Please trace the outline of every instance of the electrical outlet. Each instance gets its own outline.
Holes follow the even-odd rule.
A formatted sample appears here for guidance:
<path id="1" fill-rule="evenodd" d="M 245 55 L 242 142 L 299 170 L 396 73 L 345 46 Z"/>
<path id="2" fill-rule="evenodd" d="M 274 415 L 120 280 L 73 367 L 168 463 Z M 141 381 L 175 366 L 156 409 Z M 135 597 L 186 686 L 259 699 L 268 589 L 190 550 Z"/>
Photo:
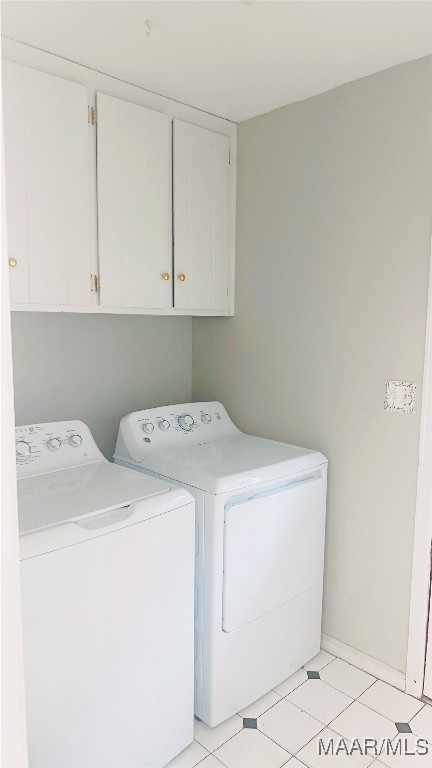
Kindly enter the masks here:
<path id="1" fill-rule="evenodd" d="M 398 411 L 404 413 L 416 414 L 415 413 L 416 384 L 412 382 L 401 381 L 397 380 L 388 380 L 386 383 L 386 395 L 384 403 L 385 410 L 392 411 Z"/>

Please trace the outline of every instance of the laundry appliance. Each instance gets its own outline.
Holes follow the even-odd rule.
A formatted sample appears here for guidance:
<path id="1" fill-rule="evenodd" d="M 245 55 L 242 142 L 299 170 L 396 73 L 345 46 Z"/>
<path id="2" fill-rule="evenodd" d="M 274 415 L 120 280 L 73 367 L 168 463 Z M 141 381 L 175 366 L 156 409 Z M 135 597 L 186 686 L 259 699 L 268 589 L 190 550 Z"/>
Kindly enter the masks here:
<path id="1" fill-rule="evenodd" d="M 320 644 L 325 526 L 327 459 L 319 452 L 245 434 L 235 426 L 219 401 L 176 405 L 144 410 L 127 415 L 121 420 L 115 454 L 115 462 L 187 488 L 196 499 L 195 636 L 195 714 L 210 726 L 215 726 L 259 698 L 303 665 L 319 651 Z"/>
<path id="2" fill-rule="evenodd" d="M 165 482 L 109 463 L 99 451 L 88 427 L 79 421 L 26 425 L 16 428 L 23 632 L 29 759 L 32 768 L 161 768 L 193 740 L 194 654 L 194 575 L 195 521 L 193 496 Z"/>

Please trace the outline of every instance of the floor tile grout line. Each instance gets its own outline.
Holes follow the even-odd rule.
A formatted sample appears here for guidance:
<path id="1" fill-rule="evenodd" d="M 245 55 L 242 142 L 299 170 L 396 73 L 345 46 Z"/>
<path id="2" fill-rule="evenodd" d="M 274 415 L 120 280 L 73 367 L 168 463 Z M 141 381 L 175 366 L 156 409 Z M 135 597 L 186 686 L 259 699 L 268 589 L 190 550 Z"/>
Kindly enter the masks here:
<path id="1" fill-rule="evenodd" d="M 206 755 L 197 762 L 199 763 L 195 763 L 193 767 L 191 768 L 196 768 L 196 766 L 200 765 L 200 763 L 204 762 L 202 761 L 208 758 L 206 757 L 209 757 L 211 753 L 209 753 Z M 198 741 L 197 743 L 199 743 Z M 201 744 L 200 746 L 202 746 Z"/>
<path id="2" fill-rule="evenodd" d="M 198 766 L 211 755 L 215 756 L 210 751 L 208 754 L 192 767 L 192 768 L 196 768 Z M 220 762 L 219 758 L 215 758 L 218 759 L 221 764 L 222 767 L 223 765 L 223 768 L 228 768 L 221 760 Z M 202 746 L 201 744 L 200 746 Z"/>
<path id="3" fill-rule="evenodd" d="M 196 763 L 192 766 L 192 768 L 196 768 L 200 763 L 208 757 L 210 753 L 209 753 L 202 758 Z M 192 741 L 192 745 L 195 742 L 199 744 L 199 742 L 196 742 L 195 738 L 193 743 Z M 201 746 L 203 745 L 198 745 Z"/>
<path id="4" fill-rule="evenodd" d="M 317 722 L 321 723 L 324 721 L 319 720 L 319 718 L 313 715 L 309 712 L 301 708 L 298 704 L 294 704 L 292 701 L 288 700 L 289 704 L 290 704 L 300 710 L 300 711 L 316 720 Z M 352 699 L 349 704 L 340 711 L 338 715 L 329 722 L 333 722 L 357 700 L 350 697 L 348 697 Z M 330 724 L 323 723 L 324 727 L 330 727 Z"/>
<path id="5" fill-rule="evenodd" d="M 258 730 L 261 735 L 265 737 L 272 742 L 281 749 L 285 751 L 289 757 L 290 760 L 295 754 L 288 751 L 288 750 L 258 728 L 250 730 Z M 215 752 L 222 746 L 226 744 L 237 736 L 240 731 L 239 731 L 218 747 L 211 753 L 216 757 Z"/>
<path id="6" fill-rule="evenodd" d="M 320 734 L 328 728 L 336 734 L 336 736 L 340 736 L 341 739 L 345 739 L 345 741 L 349 741 L 350 745 L 353 742 L 345 736 L 334 728 L 332 728 L 330 722 L 328 725 L 324 725 L 324 728 L 320 731 L 302 746 L 295 754 L 296 755 L 304 749 L 309 744 L 315 739 L 317 739 Z M 346 709 L 342 710 L 344 712 L 355 702 L 351 702 Z M 333 723 L 339 715 L 333 719 L 335 720 L 330 721 Z M 321 720 L 317 721 L 321 723 Z"/>
<path id="7" fill-rule="evenodd" d="M 214 754 L 220 747 L 227 743 L 236 736 L 244 729 L 242 727 L 239 731 L 231 736 L 225 741 L 218 745 L 214 750 L 209 752 L 210 754 Z M 258 730 L 271 741 L 272 741 L 278 746 L 283 749 L 291 756 L 294 756 L 283 747 L 262 731 L 257 727 L 257 731 Z M 256 718 L 258 721 L 259 717 L 260 717 L 278 704 L 285 698 L 281 697 L 279 701 L 276 702 L 263 712 Z M 204 749 L 209 749 L 206 747 L 197 740 L 194 735 L 194 740 L 201 745 Z M 242 719 L 243 719 L 239 713 L 235 713 Z"/>
<path id="8" fill-rule="evenodd" d="M 270 689 L 279 696 L 279 701 L 275 702 L 262 712 L 255 718 L 253 719 L 257 719 L 267 712 L 282 701 L 284 697 L 283 697 L 279 694 L 273 689 Z M 237 714 L 243 719 L 244 719 L 243 714 L 242 716 L 239 712 L 235 713 Z M 243 708 L 247 710 L 248 707 Z M 266 695 L 268 694 L 264 694 L 264 696 Z M 253 705 L 249 705 L 247 706 L 251 706 Z M 253 701 L 252 704 L 254 703 Z"/>
<path id="9" fill-rule="evenodd" d="M 375 678 L 375 683 L 379 682 L 389 687 L 393 690 L 402 695 L 416 702 L 421 702 L 422 707 L 421 705 L 420 709 L 422 709 L 426 702 L 424 702 L 420 699 L 415 698 L 417 697 L 412 696 L 399 688 L 379 678 Z M 373 686 L 369 686 L 367 690 Z M 360 694 L 359 696 L 364 695 Z"/>
<path id="10" fill-rule="evenodd" d="M 299 753 L 315 739 L 317 739 L 326 729 L 330 729 L 329 725 L 323 728 L 319 733 L 314 736 L 299 749 L 294 755 L 299 760 L 298 755 Z M 333 729 L 332 729 L 337 736 L 338 736 L 342 739 L 344 739 L 350 743 L 352 743 L 350 739 L 348 739 Z"/>
<path id="11" fill-rule="evenodd" d="M 297 685 L 287 694 L 285 695 L 289 695 L 291 693 L 306 682 L 307 682 L 307 678 L 306 680 L 304 680 Z M 282 698 L 286 698 L 286 696 L 283 696 L 280 694 L 274 689 L 271 689 Z M 279 684 L 282 685 L 282 684 L 283 683 Z M 281 681 L 284 682 L 286 681 Z M 293 674 L 295 674 L 294 672 Z M 288 677 L 287 679 L 289 679 Z"/>
<path id="12" fill-rule="evenodd" d="M 298 754 L 315 739 L 319 737 L 324 730 L 329 729 L 333 731 L 341 739 L 350 744 L 353 744 L 353 741 L 347 737 L 337 731 L 329 724 L 323 728 L 320 732 L 313 737 L 302 747 L 298 751 L 298 752 L 293 755 L 298 759 Z M 371 767 L 373 765 L 373 761 L 378 760 L 380 756 L 375 756 L 370 764 Z"/>
<path id="13" fill-rule="evenodd" d="M 364 692 L 360 694 L 358 698 L 370 688 L 374 683 L 379 682 L 383 683 L 391 688 L 395 691 L 402 694 L 415 701 L 421 701 L 422 705 L 421 710 L 426 704 L 432 705 L 427 701 L 422 700 L 424 699 L 418 699 L 400 688 L 386 681 L 367 672 L 362 668 L 350 663 L 339 657 L 334 658 L 342 661 L 348 665 L 371 677 L 374 677 L 374 681 L 371 685 L 366 688 Z"/>
<path id="14" fill-rule="evenodd" d="M 310 713 L 306 712 L 292 702 L 288 701 L 287 703 L 288 703 L 293 706 L 300 711 L 316 720 L 318 723 L 322 724 L 322 721 L 318 720 L 318 718 L 313 717 Z M 275 703 L 261 714 L 257 719 L 268 712 L 273 708 L 278 705 L 281 701 L 286 700 L 286 697 L 282 697 L 280 701 Z M 269 738 L 270 738 L 270 740 L 274 741 L 274 740 L 261 730 L 257 724 L 257 730 L 258 730 Z M 273 742 L 279 745 L 277 746 L 280 746 L 277 741 Z M 292 754 L 294 753 L 290 753 L 288 754 Z M 285 749 L 284 747 L 281 748 Z M 303 681 L 306 682 L 308 681 Z"/>
<path id="15" fill-rule="evenodd" d="M 356 702 L 360 704 L 371 711 L 372 712 L 379 715 L 390 722 L 392 722 L 395 726 L 395 722 L 390 720 L 389 718 L 374 710 L 363 703 L 356 699 L 342 712 L 344 712 Z M 333 729 L 331 730 L 335 730 L 336 733 L 338 733 L 335 729 L 331 727 L 331 724 L 335 722 L 340 715 L 338 715 L 327 727 Z M 391 743 L 398 736 L 398 732 L 394 737 L 390 739 Z M 342 735 L 342 737 L 351 743 L 351 739 L 349 739 L 346 737 Z M 373 759 L 379 759 L 381 752 Z"/>
<path id="16" fill-rule="evenodd" d="M 258 720 L 259 718 L 268 712 L 286 698 L 287 697 L 283 697 L 278 694 L 280 697 L 279 701 L 276 702 L 269 707 L 261 713 L 255 718 L 254 719 Z M 239 713 L 235 713 L 237 714 L 241 717 L 242 717 Z"/>
<path id="17" fill-rule="evenodd" d="M 352 699 L 352 701 L 357 701 L 357 699 L 352 696 L 351 697 L 349 693 L 345 693 L 345 691 L 342 691 L 334 685 L 331 685 L 333 684 L 327 682 L 327 680 L 322 680 L 322 682 L 329 686 L 331 688 L 333 688 L 333 690 L 343 694 L 344 696 L 348 696 L 349 699 Z M 304 684 L 310 681 L 306 680 L 303 680 L 303 682 L 298 685 L 297 688 L 293 688 L 288 694 L 282 698 L 287 699 L 289 698 L 287 697 L 292 695 L 291 694 L 298 690 L 302 685 L 306 685 Z M 290 702 L 291 705 L 294 702 Z M 306 714 L 310 714 L 308 711 Z M 359 695 L 362 696 L 361 692 Z M 364 689 L 367 691 L 367 688 Z M 319 718 L 315 718 L 316 720 Z M 313 717 L 313 715 L 310 716 Z"/>
<path id="18" fill-rule="evenodd" d="M 332 729 L 332 723 L 334 723 L 342 713 L 347 711 L 354 703 L 361 703 L 356 699 L 354 699 L 350 704 L 339 713 L 326 727 L 330 728 L 336 732 L 337 733 L 339 732 L 334 729 L 333 727 Z M 341 733 L 340 735 L 344 738 L 346 738 Z M 351 741 L 350 739 L 347 740 Z"/>
<path id="19" fill-rule="evenodd" d="M 343 662 L 349 666 L 369 676 L 374 678 L 374 682 L 359 695 L 360 696 L 370 688 L 374 683 L 379 682 L 385 683 L 387 685 L 397 692 L 401 693 L 417 701 L 420 701 L 420 699 L 416 699 L 416 697 L 412 696 L 405 691 L 386 681 L 380 678 L 375 676 L 361 668 L 351 663 L 346 661 L 340 657 L 335 656 L 333 660 L 338 660 Z M 424 705 L 429 702 L 422 701 Z M 324 665 L 328 666 L 329 664 Z"/>
<path id="20" fill-rule="evenodd" d="M 258 720 L 259 718 L 268 712 L 273 708 L 279 704 L 284 698 L 285 697 L 281 697 L 279 701 L 276 702 L 269 707 L 261 713 L 260 714 L 256 719 Z"/>
<path id="21" fill-rule="evenodd" d="M 333 728 L 332 728 L 330 724 L 323 728 L 320 732 L 306 743 L 294 756 L 298 759 L 298 754 L 315 739 L 319 737 L 323 732 L 324 730 L 329 729 L 333 731 L 337 736 L 345 742 L 349 743 L 351 745 L 353 744 L 353 740 L 341 734 Z M 372 761 L 367 768 L 370 768 L 373 764 L 374 761 L 379 760 L 379 755 L 372 758 Z M 388 768 L 388 766 L 385 767 Z"/>
<path id="22" fill-rule="evenodd" d="M 336 660 L 341 661 L 345 664 L 361 672 L 370 677 L 373 677 L 375 681 L 381 679 L 376 677 L 376 676 L 360 667 L 350 662 L 348 662 L 344 659 L 340 657 L 336 656 L 335 656 L 333 660 L 334 661 Z M 328 667 L 328 664 L 324 665 Z M 390 687 L 394 687 L 396 686 L 392 686 Z M 401 689 L 397 689 L 395 690 L 399 690 Z"/>
<path id="23" fill-rule="evenodd" d="M 354 700 L 356 700 L 374 685 L 374 683 L 379 681 L 379 678 L 373 678 L 373 682 L 368 685 L 356 698 L 336 687 L 336 686 L 320 677 L 320 679 L 335 690 L 348 696 Z M 301 686 L 305 684 L 309 680 L 305 680 L 297 686 L 291 691 L 282 698 L 286 698 L 290 695 Z M 334 660 L 338 659 L 344 661 L 343 659 L 339 659 L 339 657 L 335 657 L 332 661 L 325 665 L 321 670 L 317 670 L 320 674 L 323 669 L 331 664 Z M 343 662 L 349 665 L 362 672 L 359 668 L 355 667 L 347 662 Z M 374 677 L 368 673 L 364 673 L 371 677 Z M 278 692 L 274 689 L 271 689 L 274 690 L 276 694 Z M 394 689 L 398 691 L 400 689 Z"/>
<path id="24" fill-rule="evenodd" d="M 356 702 L 359 698 L 361 696 L 374 685 L 374 683 L 378 681 L 378 679 L 374 679 L 374 681 L 363 690 L 357 697 L 353 697 L 335 686 L 331 683 L 325 680 L 322 681 L 324 682 L 335 690 L 348 696 L 354 700 Z"/>
<path id="25" fill-rule="evenodd" d="M 322 681 L 324 682 L 340 692 L 345 694 L 356 700 L 362 695 L 377 682 L 378 682 L 379 678 L 377 678 L 369 673 L 368 673 L 356 666 L 345 661 L 339 657 L 335 657 L 332 662 L 330 662 L 321 669 L 324 669 L 336 660 L 342 661 L 344 663 L 348 665 L 346 666 L 352 667 L 357 670 L 364 673 L 368 676 L 373 678 L 373 682 L 368 685 L 357 697 L 353 697 L 346 693 L 346 692 L 339 689 L 334 685 L 328 681 L 324 680 Z M 399 690 L 398 688 L 394 690 Z M 390 686 L 393 687 L 395 686 Z"/>
<path id="26" fill-rule="evenodd" d="M 227 743 L 236 736 L 244 729 L 242 727 L 241 729 L 224 741 L 216 747 L 212 751 L 208 750 L 210 755 L 211 754 L 215 754 L 213 753 L 219 749 L 219 748 Z M 203 746 L 199 741 L 198 743 L 206 749 L 209 749 Z"/>
<path id="27" fill-rule="evenodd" d="M 315 739 L 318 738 L 321 733 L 323 733 L 324 730 L 330 726 L 324 726 L 317 734 L 310 739 L 295 753 L 294 752 L 294 756 L 297 756 L 301 750 L 305 748 L 308 745 Z"/>
<path id="28" fill-rule="evenodd" d="M 316 671 L 320 672 L 321 671 L 327 666 L 334 661 L 334 660 L 339 657 L 333 656 L 333 658 L 322 666 L 320 670 L 309 670 L 311 671 Z M 305 665 L 300 668 L 307 672 L 308 670 L 306 670 L 306 665 Z"/>
<path id="29" fill-rule="evenodd" d="M 194 740 L 198 742 L 201 746 L 212 754 L 221 746 L 231 740 L 235 736 L 242 730 L 243 730 L 243 725 L 242 723 L 242 727 L 234 734 L 224 741 L 219 745 L 212 751 L 211 751 L 200 742 L 199 742 L 194 733 Z M 240 715 L 237 713 L 231 717 L 237 716 L 241 718 L 239 719 L 242 719 Z M 205 722 L 204 725 L 208 725 Z M 205 721 L 201 721 L 199 722 L 203 722 Z M 227 721 L 222 721 L 225 722 Z M 209 727 L 211 726 L 206 726 Z M 217 727 L 219 726 L 214 726 Z"/>
<path id="30" fill-rule="evenodd" d="M 310 713 L 305 712 L 291 702 L 288 702 L 297 709 L 310 717 L 314 719 L 321 725 L 324 727 L 304 745 L 296 752 L 292 753 L 288 753 L 292 756 L 296 756 L 301 749 L 308 744 L 315 738 L 324 730 L 329 727 L 316 718 L 309 714 Z M 265 735 L 272 741 L 279 746 L 281 745 L 258 728 L 259 731 Z M 285 747 L 281 747 L 287 751 Z"/>
<path id="31" fill-rule="evenodd" d="M 425 708 L 426 705 L 427 707 L 427 703 L 423 703 L 423 705 L 418 711 L 411 719 L 411 720 L 406 721 L 409 723 Z"/>
<path id="32" fill-rule="evenodd" d="M 383 714 L 370 705 L 365 703 L 359 699 L 354 700 L 369 709 L 375 713 L 388 720 L 390 720 L 389 716 Z M 408 720 L 409 721 L 404 721 L 400 720 L 394 721 L 391 720 L 391 722 L 411 722 Z M 422 708 L 416 713 L 417 714 L 421 711 Z M 416 715 L 414 715 L 411 719 L 413 719 Z"/>
<path id="33" fill-rule="evenodd" d="M 291 759 L 294 755 L 295 754 L 289 751 L 266 733 L 265 733 L 258 728 L 257 729 L 258 731 L 270 741 L 283 750 L 289 755 L 289 759 Z"/>
<path id="34" fill-rule="evenodd" d="M 341 661 L 349 667 L 352 667 L 360 672 L 363 672 L 363 674 L 373 678 L 372 682 L 360 693 L 357 695 L 361 696 L 370 688 L 371 688 L 374 683 L 378 682 L 379 678 L 372 675 L 368 672 L 365 672 L 364 669 L 360 669 L 360 667 L 356 667 L 355 664 L 351 664 L 338 656 L 333 656 L 333 658 L 326 662 L 321 669 L 309 670 L 309 672 L 318 672 L 321 681 L 321 672 L 327 667 L 335 661 Z M 357 700 L 358 696 L 350 696 L 350 694 L 340 690 L 340 688 L 336 688 L 336 686 L 324 679 L 323 682 L 330 686 L 340 693 L 344 693 L 346 697 L 347 695 L 352 699 Z M 297 685 L 289 693 L 281 697 L 284 699 L 303 685 L 307 683 L 307 679 Z M 280 696 L 281 694 L 274 688 L 270 689 Z M 299 667 L 307 674 L 308 670 L 305 669 L 305 667 Z M 282 683 L 278 683 L 281 685 L 286 681 L 282 679 Z M 291 674 L 295 675 L 296 671 Z M 289 680 L 288 676 L 285 680 Z M 298 673 L 301 670 L 297 670 Z M 399 690 L 397 687 L 395 690 Z M 395 686 L 390 686 L 393 688 Z M 289 676 L 292 677 L 292 675 Z"/>

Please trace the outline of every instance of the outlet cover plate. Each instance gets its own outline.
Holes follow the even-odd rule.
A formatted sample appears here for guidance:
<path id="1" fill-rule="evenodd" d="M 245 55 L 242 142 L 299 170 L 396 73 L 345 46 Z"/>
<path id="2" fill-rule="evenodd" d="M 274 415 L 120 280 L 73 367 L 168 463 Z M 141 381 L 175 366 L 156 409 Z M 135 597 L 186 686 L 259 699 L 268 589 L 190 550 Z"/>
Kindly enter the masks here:
<path id="1" fill-rule="evenodd" d="M 388 380 L 386 383 L 386 395 L 384 403 L 385 410 L 390 411 L 396 411 L 406 413 L 415 414 L 416 383 L 398 380 Z"/>

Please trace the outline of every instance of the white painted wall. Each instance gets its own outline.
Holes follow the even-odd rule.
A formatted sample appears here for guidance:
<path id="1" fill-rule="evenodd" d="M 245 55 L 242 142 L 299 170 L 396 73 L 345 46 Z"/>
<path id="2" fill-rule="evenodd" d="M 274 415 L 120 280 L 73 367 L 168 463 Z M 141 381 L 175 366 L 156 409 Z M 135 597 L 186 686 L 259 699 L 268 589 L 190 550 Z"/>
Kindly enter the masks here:
<path id="1" fill-rule="evenodd" d="M 419 414 L 412 416 L 384 412 L 385 379 L 398 378 L 415 381 L 421 394 L 432 209 L 432 61 L 430 57 L 382 72 L 243 123 L 239 128 L 236 283 L 236 317 L 193 320 L 193 399 L 221 399 L 239 427 L 256 434 L 319 449 L 329 457 L 329 483 L 324 628 L 325 633 L 401 671 L 405 671 L 420 419 Z"/>
<path id="2" fill-rule="evenodd" d="M 120 419 L 129 412 L 156 406 L 191 400 L 191 318 L 167 317 L 70 314 L 64 313 L 29 313 L 13 312 L 12 317 L 12 330 L 16 420 L 17 424 L 74 419 L 78 418 L 88 424 L 98 445 L 108 459 L 112 459 Z"/>

